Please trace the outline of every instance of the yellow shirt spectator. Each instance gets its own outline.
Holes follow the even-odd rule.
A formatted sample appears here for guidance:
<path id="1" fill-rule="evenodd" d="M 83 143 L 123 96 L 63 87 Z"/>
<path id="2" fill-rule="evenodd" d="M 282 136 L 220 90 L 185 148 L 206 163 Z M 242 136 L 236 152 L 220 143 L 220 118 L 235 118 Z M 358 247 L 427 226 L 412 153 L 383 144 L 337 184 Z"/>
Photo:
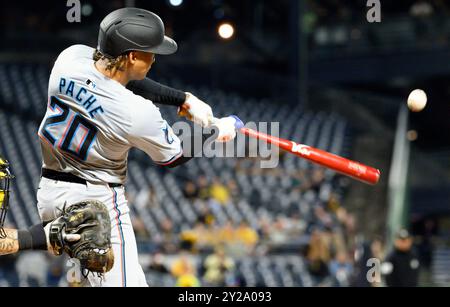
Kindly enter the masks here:
<path id="1" fill-rule="evenodd" d="M 179 287 L 200 287 L 201 285 L 199 280 L 195 275 L 191 274 L 184 274 L 177 279 L 176 286 Z"/>

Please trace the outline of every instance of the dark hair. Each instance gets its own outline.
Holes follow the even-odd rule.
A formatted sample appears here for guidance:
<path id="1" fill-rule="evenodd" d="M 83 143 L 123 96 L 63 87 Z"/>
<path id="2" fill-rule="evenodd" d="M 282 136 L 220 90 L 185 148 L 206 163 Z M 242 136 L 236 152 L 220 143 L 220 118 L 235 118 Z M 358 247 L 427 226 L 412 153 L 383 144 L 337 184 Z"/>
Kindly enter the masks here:
<path id="1" fill-rule="evenodd" d="M 93 56 L 93 60 L 96 62 L 102 59 L 106 59 L 107 63 L 106 70 L 114 70 L 112 69 L 120 70 L 122 66 L 124 61 L 128 55 L 129 52 L 122 54 L 115 58 L 110 58 L 102 54 L 99 50 L 95 50 Z"/>

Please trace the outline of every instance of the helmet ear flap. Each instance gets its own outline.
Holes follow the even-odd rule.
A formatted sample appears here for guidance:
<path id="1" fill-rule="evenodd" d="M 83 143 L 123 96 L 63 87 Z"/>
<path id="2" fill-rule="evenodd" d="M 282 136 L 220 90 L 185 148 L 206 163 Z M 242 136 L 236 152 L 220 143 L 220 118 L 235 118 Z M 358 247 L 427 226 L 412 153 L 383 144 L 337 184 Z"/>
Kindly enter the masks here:
<path id="1" fill-rule="evenodd" d="M 9 208 L 10 185 L 10 181 L 14 176 L 11 174 L 8 161 L 0 157 L 0 238 L 6 238 L 6 233 L 4 229 L 4 225 L 6 217 L 7 212 Z"/>

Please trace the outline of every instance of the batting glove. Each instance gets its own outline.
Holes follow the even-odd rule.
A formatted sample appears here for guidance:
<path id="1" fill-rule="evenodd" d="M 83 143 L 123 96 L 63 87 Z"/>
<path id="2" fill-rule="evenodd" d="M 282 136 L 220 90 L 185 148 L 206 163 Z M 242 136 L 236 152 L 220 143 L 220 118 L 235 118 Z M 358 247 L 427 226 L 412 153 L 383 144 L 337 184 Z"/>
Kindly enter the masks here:
<path id="1" fill-rule="evenodd" d="M 234 115 L 233 115 L 219 119 L 214 119 L 213 122 L 213 126 L 217 127 L 219 132 L 216 141 L 221 142 L 227 142 L 233 140 L 236 136 L 236 130 L 240 129 L 245 126 L 244 125 L 242 121 L 236 116 Z"/>
<path id="2" fill-rule="evenodd" d="M 186 116 L 190 120 L 199 125 L 203 127 L 209 127 L 212 123 L 213 117 L 213 113 L 211 107 L 191 93 L 186 93 L 186 100 L 184 104 L 180 107 L 178 112 L 180 116 Z"/>

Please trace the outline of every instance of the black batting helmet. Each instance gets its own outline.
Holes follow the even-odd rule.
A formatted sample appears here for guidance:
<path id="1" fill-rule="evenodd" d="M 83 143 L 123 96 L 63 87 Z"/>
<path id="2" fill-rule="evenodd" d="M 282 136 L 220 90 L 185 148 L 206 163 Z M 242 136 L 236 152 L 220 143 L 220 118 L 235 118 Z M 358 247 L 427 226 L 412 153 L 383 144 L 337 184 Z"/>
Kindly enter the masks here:
<path id="1" fill-rule="evenodd" d="M 114 58 L 128 51 L 137 51 L 150 52 L 156 54 L 167 55 L 175 53 L 178 48 L 176 42 L 165 35 L 165 30 L 164 23 L 158 15 L 144 9 L 127 7 L 116 10 L 107 15 L 100 24 L 100 29 L 98 39 L 98 45 L 97 49 L 106 57 Z"/>

